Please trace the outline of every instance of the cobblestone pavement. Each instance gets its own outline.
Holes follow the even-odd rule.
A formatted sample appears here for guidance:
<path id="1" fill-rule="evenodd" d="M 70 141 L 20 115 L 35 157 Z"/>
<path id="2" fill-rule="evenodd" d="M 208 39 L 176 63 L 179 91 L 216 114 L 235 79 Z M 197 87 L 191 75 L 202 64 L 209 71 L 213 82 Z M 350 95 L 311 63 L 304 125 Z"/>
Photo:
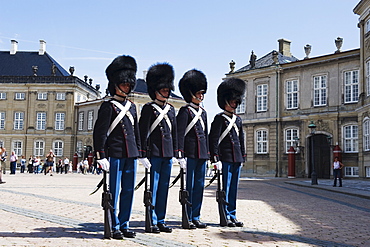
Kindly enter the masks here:
<path id="1" fill-rule="evenodd" d="M 173 233 L 149 234 L 144 232 L 143 187 L 136 192 L 131 223 L 131 228 L 137 232 L 136 239 L 112 240 L 103 240 L 103 211 L 100 205 L 101 191 L 89 196 L 102 177 L 97 175 L 67 174 L 54 174 L 54 176 L 46 176 L 42 174 L 20 174 L 4 176 L 5 184 L 0 184 L 0 246 L 160 246 L 292 246 L 370 246 L 370 180 L 343 180 L 343 187 L 332 188 L 332 180 L 319 180 L 319 185 L 311 186 L 309 179 L 261 178 L 241 178 L 237 214 L 239 220 L 244 222 L 244 227 L 227 228 L 219 226 L 218 210 L 215 198 L 216 182 L 205 190 L 201 220 L 208 224 L 207 229 L 181 230 L 181 211 L 178 199 L 179 183 L 170 189 L 167 216 L 167 224 L 174 228 Z M 139 167 L 137 182 L 143 177 L 143 168 Z M 172 179 L 177 175 L 179 168 L 174 166 Z"/>

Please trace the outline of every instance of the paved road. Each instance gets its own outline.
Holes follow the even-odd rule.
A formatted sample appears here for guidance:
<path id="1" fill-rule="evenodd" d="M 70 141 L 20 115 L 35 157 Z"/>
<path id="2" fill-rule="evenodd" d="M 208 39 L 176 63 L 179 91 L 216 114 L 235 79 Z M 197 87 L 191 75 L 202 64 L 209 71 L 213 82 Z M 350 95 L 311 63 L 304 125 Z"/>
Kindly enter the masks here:
<path id="1" fill-rule="evenodd" d="M 101 191 L 91 196 L 89 194 L 100 180 L 100 175 L 56 174 L 52 177 L 39 174 L 20 174 L 12 175 L 6 174 L 3 179 L 8 183 L 0 185 L 0 246 L 146 246 L 314 246 L 370 246 L 370 180 L 344 180 L 342 188 L 332 188 L 330 180 L 319 180 L 319 186 L 311 186 L 309 180 L 274 178 L 269 179 L 253 178 L 242 178 L 240 184 L 238 206 L 238 219 L 244 222 L 245 226 L 241 228 L 230 228 L 217 226 L 219 221 L 215 196 L 216 182 L 205 190 L 202 220 L 210 225 L 205 229 L 187 230 L 181 229 L 181 213 L 178 198 L 179 184 L 170 189 L 167 224 L 174 228 L 173 233 L 149 234 L 144 232 L 143 188 L 139 189 L 135 195 L 131 226 L 137 233 L 136 239 L 114 240 L 103 240 L 103 212 L 100 205 Z M 140 166 L 137 181 L 143 176 L 143 170 Z M 177 175 L 178 167 L 174 167 L 173 176 Z"/>

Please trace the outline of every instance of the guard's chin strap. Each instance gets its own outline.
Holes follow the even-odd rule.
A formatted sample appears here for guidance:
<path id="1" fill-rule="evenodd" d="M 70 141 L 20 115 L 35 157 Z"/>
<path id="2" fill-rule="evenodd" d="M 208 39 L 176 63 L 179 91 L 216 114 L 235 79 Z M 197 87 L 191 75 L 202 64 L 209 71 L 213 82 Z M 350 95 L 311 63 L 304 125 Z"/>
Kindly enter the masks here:
<path id="1" fill-rule="evenodd" d="M 159 105 L 163 105 L 162 106 L 166 104 L 167 102 L 167 100 L 161 101 L 163 100 L 156 99 L 153 101 Z"/>
<path id="2" fill-rule="evenodd" d="M 156 93 L 157 93 L 162 97 L 166 99 L 166 102 L 170 96 L 171 92 L 171 91 L 170 89 L 168 96 L 166 97 L 162 95 L 159 91 L 156 91 Z"/>
<path id="3" fill-rule="evenodd" d="M 131 92 L 127 92 L 129 93 L 123 91 L 117 86 L 114 87 L 121 93 L 125 95 L 126 96 L 122 96 L 120 97 L 125 97 Z"/>
<path id="4" fill-rule="evenodd" d="M 190 94 L 192 97 L 193 98 L 201 102 L 203 101 L 203 100 L 197 97 L 189 90 Z M 200 90 L 203 91 L 204 93 L 204 90 Z"/>
<path id="5" fill-rule="evenodd" d="M 236 107 L 232 107 L 227 100 L 226 102 L 225 100 L 226 105 L 227 105 L 231 108 L 235 110 L 238 106 L 238 104 L 236 104 Z"/>

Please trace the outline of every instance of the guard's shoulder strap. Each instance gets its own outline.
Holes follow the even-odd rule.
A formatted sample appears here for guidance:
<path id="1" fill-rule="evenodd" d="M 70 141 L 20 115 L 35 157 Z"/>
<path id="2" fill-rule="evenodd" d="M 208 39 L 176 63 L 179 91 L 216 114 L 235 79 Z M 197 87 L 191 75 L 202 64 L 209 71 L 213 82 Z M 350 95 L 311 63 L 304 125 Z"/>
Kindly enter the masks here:
<path id="1" fill-rule="evenodd" d="M 110 134 L 117 125 L 125 115 L 127 115 L 133 125 L 134 121 L 131 112 L 130 114 L 126 114 L 128 113 L 131 106 L 131 102 L 129 101 L 128 100 L 125 106 L 114 100 L 112 100 L 111 103 L 121 110 L 121 111 L 114 120 L 111 124 L 107 132 L 107 136 L 111 135 Z"/>
<path id="2" fill-rule="evenodd" d="M 222 114 L 223 117 L 227 120 L 228 120 L 229 123 L 226 129 L 224 130 L 219 139 L 218 144 L 220 144 L 222 140 L 223 140 L 230 131 L 232 128 L 233 126 L 235 129 L 237 134 L 239 133 L 238 129 L 235 123 L 236 119 L 237 118 L 235 114 L 233 114 L 232 118 L 228 117 L 226 114 Z"/>
<path id="3" fill-rule="evenodd" d="M 170 130 L 172 129 L 172 125 L 170 119 L 169 119 L 167 114 L 171 107 L 171 105 L 167 104 L 166 105 L 164 109 L 162 110 L 157 104 L 153 103 L 152 102 L 151 106 L 159 112 L 159 114 L 158 116 L 152 124 L 147 135 L 148 138 L 150 135 L 162 120 L 164 117 L 168 125 Z"/>
<path id="4" fill-rule="evenodd" d="M 205 127 L 203 119 L 201 117 L 203 110 L 202 108 L 198 108 L 200 109 L 197 111 L 192 107 L 189 105 L 188 104 L 188 109 L 189 109 L 193 112 L 194 116 L 192 120 L 188 125 L 186 128 L 185 133 L 185 137 L 190 130 L 191 130 L 198 120 L 199 120 L 202 126 L 202 127 L 204 131 Z"/>

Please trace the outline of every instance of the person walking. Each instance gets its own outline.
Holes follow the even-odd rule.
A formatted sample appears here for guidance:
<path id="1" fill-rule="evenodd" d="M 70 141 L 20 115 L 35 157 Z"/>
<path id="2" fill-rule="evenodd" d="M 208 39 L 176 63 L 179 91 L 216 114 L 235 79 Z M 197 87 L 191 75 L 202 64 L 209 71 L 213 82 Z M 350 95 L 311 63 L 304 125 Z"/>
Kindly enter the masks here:
<path id="1" fill-rule="evenodd" d="M 342 187 L 342 168 L 345 166 L 340 162 L 338 157 L 335 157 L 334 159 L 333 166 L 332 164 L 333 170 L 334 182 L 333 187 L 336 187 L 337 185 L 337 179 L 339 179 L 339 187 Z"/>
<path id="2" fill-rule="evenodd" d="M 50 170 L 50 176 L 53 176 L 52 172 L 53 170 L 54 160 L 56 156 L 55 154 L 54 154 L 52 149 L 50 149 L 48 154 L 46 156 L 46 160 L 44 166 L 45 166 L 44 175 L 46 175 Z"/>
<path id="3" fill-rule="evenodd" d="M 112 98 L 102 103 L 98 112 L 98 117 L 94 127 L 93 135 L 94 153 L 97 162 L 105 171 L 109 171 L 109 187 L 112 194 L 112 204 L 113 208 L 112 221 L 113 239 L 134 238 L 137 234 L 129 229 L 129 221 L 132 209 L 134 192 L 137 163 L 137 158 L 141 156 L 140 152 L 141 148 L 136 105 L 128 99 L 128 96 L 134 88 L 136 84 L 136 78 L 137 64 L 133 57 L 124 55 L 116 57 L 107 68 L 106 73 L 108 80 L 108 90 Z"/>
<path id="4" fill-rule="evenodd" d="M 20 172 L 23 173 L 25 172 L 26 164 L 26 160 L 25 156 L 22 155 L 21 159 L 21 163 Z"/>
<path id="5" fill-rule="evenodd" d="M 211 158 L 211 162 L 215 164 L 218 170 L 222 172 L 222 189 L 225 193 L 226 197 L 226 205 L 223 206 L 226 216 L 227 222 L 227 226 L 232 227 L 238 226 L 239 228 L 244 224 L 236 219 L 236 205 L 238 185 L 241 166 L 245 159 L 245 148 L 242 121 L 240 117 L 235 114 L 235 110 L 242 100 L 242 96 L 245 92 L 245 83 L 243 80 L 235 78 L 226 78 L 219 86 L 217 90 L 217 101 L 220 108 L 225 110 L 215 116 L 211 126 L 209 137 Z"/>
<path id="6" fill-rule="evenodd" d="M 27 168 L 28 166 L 28 171 L 26 172 L 30 173 L 33 173 L 33 168 L 34 158 L 31 154 L 28 161 L 28 164 Z"/>
<path id="7" fill-rule="evenodd" d="M 151 211 L 152 219 L 150 232 L 155 233 L 165 232 L 169 233 L 172 232 L 172 228 L 166 225 L 165 220 L 170 176 L 173 161 L 178 157 L 177 142 L 177 130 L 175 110 L 173 106 L 167 102 L 172 90 L 174 90 L 174 74 L 173 67 L 167 63 L 158 63 L 150 67 L 146 76 L 147 89 L 152 102 L 149 102 L 143 106 L 139 123 L 143 153 L 143 157 L 148 157 L 150 164 L 144 167 L 150 170 L 150 190 L 152 194 L 152 203 L 154 207 Z"/>
<path id="8" fill-rule="evenodd" d="M 2 184 L 6 182 L 2 180 L 2 173 L 3 175 L 2 169 L 4 169 L 5 165 L 5 164 L 7 157 L 6 149 L 4 147 L 0 147 L 0 184 Z"/>
<path id="9" fill-rule="evenodd" d="M 10 174 L 15 175 L 16 171 L 16 169 L 18 158 L 14 151 L 11 152 L 10 161 Z"/>
<path id="10" fill-rule="evenodd" d="M 65 174 L 67 174 L 69 170 L 69 162 L 70 162 L 68 158 L 66 156 L 63 162 L 64 164 L 64 170 Z"/>
<path id="11" fill-rule="evenodd" d="M 186 189 L 189 195 L 188 199 L 191 205 L 187 207 L 189 222 L 186 226 L 191 229 L 198 228 L 207 228 L 206 224 L 200 221 L 200 214 L 202 205 L 204 188 L 206 165 L 209 158 L 208 135 L 207 115 L 205 109 L 200 106 L 207 90 L 207 81 L 205 75 L 200 71 L 194 69 L 186 72 L 179 82 L 179 88 L 181 93 L 187 104 L 180 108 L 177 117 L 177 129 L 179 156 L 179 161 L 181 168 L 186 169 Z"/>

